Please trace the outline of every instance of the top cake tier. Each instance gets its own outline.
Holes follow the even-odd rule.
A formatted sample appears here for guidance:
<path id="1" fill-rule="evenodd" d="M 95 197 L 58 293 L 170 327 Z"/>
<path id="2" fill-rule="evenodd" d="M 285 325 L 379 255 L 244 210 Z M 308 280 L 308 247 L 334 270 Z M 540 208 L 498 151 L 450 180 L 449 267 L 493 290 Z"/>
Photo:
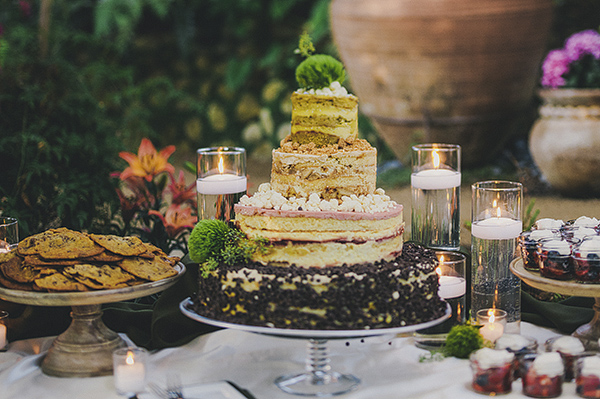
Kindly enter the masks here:
<path id="1" fill-rule="evenodd" d="M 337 82 L 333 82 L 330 87 L 321 90 L 297 91 L 292 94 L 292 115 L 291 140 L 300 144 L 314 143 L 318 147 L 338 144 L 339 140 L 354 140 L 358 134 L 358 100 L 356 96 L 347 93 L 345 89 Z"/>

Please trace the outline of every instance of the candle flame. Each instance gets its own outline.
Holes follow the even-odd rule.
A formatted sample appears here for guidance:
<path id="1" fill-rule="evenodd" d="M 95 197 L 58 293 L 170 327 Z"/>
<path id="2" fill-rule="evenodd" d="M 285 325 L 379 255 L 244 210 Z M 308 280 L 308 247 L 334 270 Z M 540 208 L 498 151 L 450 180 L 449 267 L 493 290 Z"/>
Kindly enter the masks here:
<path id="1" fill-rule="evenodd" d="M 132 351 L 128 351 L 127 354 L 125 361 L 127 365 L 132 365 L 134 364 L 134 360 L 133 353 Z"/>
<path id="2" fill-rule="evenodd" d="M 438 276 L 438 277 L 442 275 L 442 272 L 440 267 L 438 266 L 435 270 L 435 271 Z"/>
<path id="3" fill-rule="evenodd" d="M 498 206 L 498 203 L 496 199 L 494 199 L 492 203 L 492 207 L 495 208 Z"/>
<path id="4" fill-rule="evenodd" d="M 220 174 L 223 174 L 224 170 L 224 162 L 223 157 L 219 157 L 218 165 L 218 169 Z"/>
<path id="5" fill-rule="evenodd" d="M 489 323 L 493 326 L 493 324 L 495 321 L 495 314 L 494 309 L 489 309 L 491 310 L 488 310 L 489 319 Z"/>
<path id="6" fill-rule="evenodd" d="M 439 168 L 440 163 L 440 159 L 439 154 L 437 150 L 435 150 L 434 152 L 433 150 L 432 157 L 433 167 L 435 168 Z"/>
<path id="7" fill-rule="evenodd" d="M 502 217 L 501 216 L 501 210 L 498 206 L 496 209 L 497 210 L 496 213 L 498 218 Z"/>

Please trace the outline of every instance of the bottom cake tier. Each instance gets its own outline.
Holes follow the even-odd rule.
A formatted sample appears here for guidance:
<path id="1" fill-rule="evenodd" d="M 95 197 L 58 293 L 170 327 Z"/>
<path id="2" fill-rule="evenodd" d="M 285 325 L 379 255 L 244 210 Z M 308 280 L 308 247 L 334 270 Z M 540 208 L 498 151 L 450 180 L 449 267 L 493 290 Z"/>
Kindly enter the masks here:
<path id="1" fill-rule="evenodd" d="M 398 327 L 426 322 L 443 316 L 447 305 L 438 297 L 438 278 L 435 272 L 437 261 L 434 252 L 412 243 L 406 243 L 400 256 L 391 261 L 320 268 L 310 267 L 263 265 L 256 263 L 230 266 L 222 265 L 205 277 L 199 276 L 199 291 L 193 300 L 195 311 L 200 315 L 213 319 L 240 324 L 283 328 L 328 330 L 337 329 L 345 330 Z"/>

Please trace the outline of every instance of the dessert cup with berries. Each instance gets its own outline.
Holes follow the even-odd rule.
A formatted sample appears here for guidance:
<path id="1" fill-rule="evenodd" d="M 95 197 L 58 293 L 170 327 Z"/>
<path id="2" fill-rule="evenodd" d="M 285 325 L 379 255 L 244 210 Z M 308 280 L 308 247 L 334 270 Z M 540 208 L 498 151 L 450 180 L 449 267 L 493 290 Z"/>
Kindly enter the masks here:
<path id="1" fill-rule="evenodd" d="M 471 368 L 473 373 L 472 388 L 479 393 L 494 394 L 502 394 L 511 392 L 514 375 L 513 371 L 514 354 L 505 350 L 499 350 L 487 348 L 483 348 L 471 354 L 470 359 Z"/>

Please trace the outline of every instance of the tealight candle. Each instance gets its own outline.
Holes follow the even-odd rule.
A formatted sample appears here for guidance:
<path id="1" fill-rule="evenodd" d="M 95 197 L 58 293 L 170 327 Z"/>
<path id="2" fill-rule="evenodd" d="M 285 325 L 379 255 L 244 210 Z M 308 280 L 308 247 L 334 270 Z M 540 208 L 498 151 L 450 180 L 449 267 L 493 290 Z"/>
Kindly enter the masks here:
<path id="1" fill-rule="evenodd" d="M 147 351 L 142 348 L 134 348 L 128 347 L 126 348 L 120 348 L 114 351 L 113 356 L 113 362 L 114 382 L 117 393 L 121 395 L 131 396 L 144 391 L 146 383 L 146 365 Z"/>
<path id="2" fill-rule="evenodd" d="M 493 343 L 503 335 L 505 327 L 507 314 L 504 310 L 492 308 L 493 309 L 480 309 L 477 313 L 477 322 L 482 325 L 479 331 L 483 338 Z"/>

